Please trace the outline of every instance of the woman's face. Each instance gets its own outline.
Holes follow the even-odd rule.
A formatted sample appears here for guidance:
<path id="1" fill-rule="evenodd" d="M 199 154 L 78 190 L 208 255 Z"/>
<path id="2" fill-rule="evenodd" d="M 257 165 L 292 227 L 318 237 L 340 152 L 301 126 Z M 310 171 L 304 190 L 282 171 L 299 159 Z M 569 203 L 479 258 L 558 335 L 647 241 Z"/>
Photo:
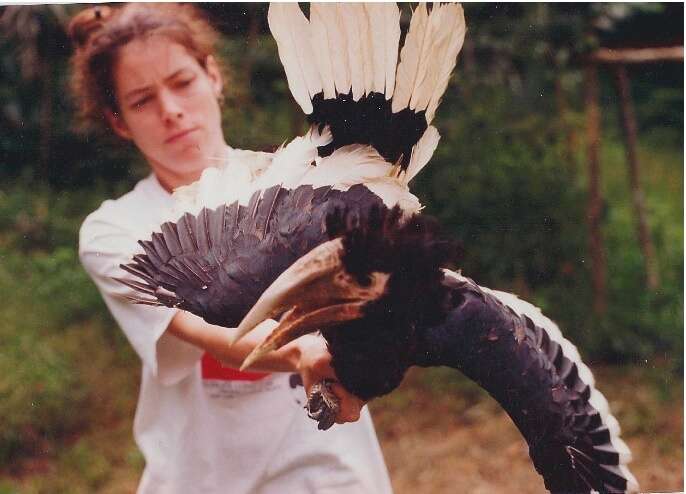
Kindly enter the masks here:
<path id="1" fill-rule="evenodd" d="M 145 156 L 161 182 L 169 189 L 197 180 L 203 169 L 224 156 L 226 145 L 222 134 L 220 109 L 218 100 L 222 87 L 221 76 L 214 60 L 209 56 L 206 70 L 202 68 L 183 46 L 163 36 L 152 36 L 145 39 L 132 41 L 121 49 L 114 70 L 115 91 L 120 111 L 118 115 L 110 114 L 109 119 L 113 129 L 121 137 L 132 140 Z"/>

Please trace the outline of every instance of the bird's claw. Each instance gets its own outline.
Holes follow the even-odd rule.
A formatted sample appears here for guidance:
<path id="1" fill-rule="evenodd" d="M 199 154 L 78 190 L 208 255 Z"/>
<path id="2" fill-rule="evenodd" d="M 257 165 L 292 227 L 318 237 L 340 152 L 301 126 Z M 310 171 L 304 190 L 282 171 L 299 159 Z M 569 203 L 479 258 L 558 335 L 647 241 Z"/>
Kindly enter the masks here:
<path id="1" fill-rule="evenodd" d="M 335 381 L 329 380 L 324 380 L 313 385 L 308 398 L 308 402 L 306 407 L 309 417 L 318 422 L 318 430 L 328 430 L 334 423 L 339 410 L 339 400 L 331 389 L 331 384 Z"/>

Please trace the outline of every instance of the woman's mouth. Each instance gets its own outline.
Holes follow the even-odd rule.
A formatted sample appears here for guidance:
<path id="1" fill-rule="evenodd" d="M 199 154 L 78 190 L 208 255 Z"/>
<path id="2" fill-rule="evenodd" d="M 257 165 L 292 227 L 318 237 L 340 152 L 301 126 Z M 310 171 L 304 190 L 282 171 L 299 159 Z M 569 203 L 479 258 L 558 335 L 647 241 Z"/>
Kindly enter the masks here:
<path id="1" fill-rule="evenodd" d="M 165 143 L 168 144 L 175 142 L 183 138 L 198 129 L 199 128 L 195 127 L 193 128 L 192 128 L 180 131 L 172 135 L 165 140 Z"/>

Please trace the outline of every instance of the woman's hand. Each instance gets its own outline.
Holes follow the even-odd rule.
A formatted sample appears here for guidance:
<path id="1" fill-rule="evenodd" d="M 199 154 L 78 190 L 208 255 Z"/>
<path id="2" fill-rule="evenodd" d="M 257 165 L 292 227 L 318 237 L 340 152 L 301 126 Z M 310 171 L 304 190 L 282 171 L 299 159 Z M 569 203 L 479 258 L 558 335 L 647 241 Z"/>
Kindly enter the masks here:
<path id="1" fill-rule="evenodd" d="M 169 324 L 168 331 L 183 340 L 206 350 L 225 365 L 238 368 L 247 356 L 277 325 L 276 321 L 265 321 L 243 338 L 233 345 L 228 344 L 228 335 L 235 330 L 209 324 L 198 317 L 185 311 L 179 311 Z M 250 370 L 272 372 L 297 372 L 301 375 L 307 396 L 309 396 L 313 385 L 326 379 L 338 381 L 331 365 L 331 356 L 327 349 L 325 340 L 319 335 L 305 335 L 277 350 L 266 355 L 252 366 Z M 336 417 L 336 423 L 354 422 L 359 419 L 361 410 L 365 402 L 346 391 L 338 382 L 333 382 L 330 388 L 339 400 L 339 411 Z"/>
<path id="2" fill-rule="evenodd" d="M 302 378 L 307 396 L 309 396 L 313 385 L 325 379 L 332 380 L 331 389 L 339 400 L 339 409 L 336 419 L 336 423 L 354 422 L 359 420 L 361 410 L 365 402 L 348 392 L 337 382 L 337 378 L 331 365 L 331 355 L 327 349 L 325 340 L 319 336 L 313 335 L 306 335 L 293 342 L 298 345 L 300 355 L 297 368 Z"/>

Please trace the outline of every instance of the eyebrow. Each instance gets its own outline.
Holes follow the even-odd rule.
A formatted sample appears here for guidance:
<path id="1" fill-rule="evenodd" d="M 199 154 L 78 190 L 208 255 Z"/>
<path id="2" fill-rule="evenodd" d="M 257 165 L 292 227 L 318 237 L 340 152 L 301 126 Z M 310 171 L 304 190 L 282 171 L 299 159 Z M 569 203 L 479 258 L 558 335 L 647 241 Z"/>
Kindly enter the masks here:
<path id="1" fill-rule="evenodd" d="M 142 94 L 143 94 L 151 90 L 151 86 L 144 86 L 130 91 L 124 96 L 124 100 L 128 102 Z M 169 76 L 165 77 L 164 81 L 167 82 L 179 76 L 184 71 L 189 70 L 185 67 L 184 67 L 177 70 Z"/>

